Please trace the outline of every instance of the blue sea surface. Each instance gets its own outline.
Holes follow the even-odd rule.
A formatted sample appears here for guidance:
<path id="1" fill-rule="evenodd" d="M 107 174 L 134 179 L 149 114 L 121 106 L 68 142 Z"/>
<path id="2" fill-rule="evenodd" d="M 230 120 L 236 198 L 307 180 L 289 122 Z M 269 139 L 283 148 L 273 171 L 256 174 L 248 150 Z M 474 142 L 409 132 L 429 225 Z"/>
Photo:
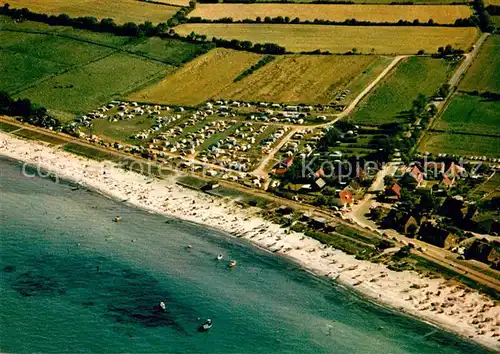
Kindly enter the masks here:
<path id="1" fill-rule="evenodd" d="M 24 177 L 18 162 L 0 159 L 0 352 L 145 352 L 186 353 L 196 352 L 237 353 L 485 353 L 484 349 L 449 333 L 366 301 L 348 290 L 309 274 L 287 260 L 260 250 L 243 241 L 204 227 L 144 212 L 85 189 L 74 190 L 71 183 L 55 183 L 49 179 Z M 204 334 L 196 330 L 208 317 L 213 320 L 213 328 Z M 232 269 L 227 266 L 229 258 L 237 260 L 239 265 Z M 158 311 L 159 301 L 166 301 L 167 312 Z M 117 214 L 123 219 L 119 224 L 111 221 Z M 224 254 L 224 261 L 216 261 L 216 254 Z"/>

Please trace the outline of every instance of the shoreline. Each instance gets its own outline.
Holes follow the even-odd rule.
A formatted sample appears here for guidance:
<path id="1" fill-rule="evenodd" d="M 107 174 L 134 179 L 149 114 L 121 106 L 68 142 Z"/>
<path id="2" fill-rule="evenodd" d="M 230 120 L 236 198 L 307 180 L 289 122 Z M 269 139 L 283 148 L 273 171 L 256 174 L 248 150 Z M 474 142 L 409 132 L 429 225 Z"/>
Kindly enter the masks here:
<path id="1" fill-rule="evenodd" d="M 352 256 L 330 247 L 324 247 L 320 242 L 296 232 L 288 232 L 280 226 L 263 219 L 251 209 L 246 209 L 235 203 L 183 187 L 175 183 L 175 177 L 159 180 L 150 178 L 114 167 L 113 163 L 108 161 L 98 162 L 55 149 L 41 142 L 22 140 L 0 131 L 0 155 L 36 166 L 55 174 L 65 180 L 74 182 L 113 199 L 144 210 L 204 226 L 223 232 L 244 240 L 259 248 L 286 258 L 312 274 L 335 282 L 374 303 L 398 312 L 402 312 L 421 321 L 452 332 L 468 340 L 492 350 L 500 350 L 500 309 L 492 300 L 476 291 L 443 279 L 430 279 L 413 271 L 396 272 L 387 269 L 384 265 L 357 260 Z"/>

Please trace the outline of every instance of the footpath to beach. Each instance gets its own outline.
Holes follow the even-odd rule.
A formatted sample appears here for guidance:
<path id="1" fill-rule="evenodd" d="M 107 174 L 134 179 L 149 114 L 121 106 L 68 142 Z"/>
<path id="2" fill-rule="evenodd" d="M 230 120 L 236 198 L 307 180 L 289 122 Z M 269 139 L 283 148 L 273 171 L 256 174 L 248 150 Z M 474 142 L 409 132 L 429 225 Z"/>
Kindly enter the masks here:
<path id="1" fill-rule="evenodd" d="M 500 307 L 487 297 L 462 285 L 439 278 L 432 279 L 413 271 L 394 272 L 383 265 L 359 260 L 331 247 L 326 247 L 317 241 L 301 234 L 283 228 L 259 217 L 256 210 L 246 209 L 237 204 L 179 186 L 174 179 L 159 181 L 115 167 L 112 162 L 98 162 L 79 157 L 38 142 L 18 139 L 0 131 L 0 155 L 38 166 L 43 169 L 119 200 L 126 200 L 131 205 L 169 216 L 210 226 L 247 240 L 260 247 L 288 257 L 316 274 L 334 279 L 341 284 L 348 286 L 380 303 L 407 313 L 451 331 L 496 351 L 500 351 Z"/>

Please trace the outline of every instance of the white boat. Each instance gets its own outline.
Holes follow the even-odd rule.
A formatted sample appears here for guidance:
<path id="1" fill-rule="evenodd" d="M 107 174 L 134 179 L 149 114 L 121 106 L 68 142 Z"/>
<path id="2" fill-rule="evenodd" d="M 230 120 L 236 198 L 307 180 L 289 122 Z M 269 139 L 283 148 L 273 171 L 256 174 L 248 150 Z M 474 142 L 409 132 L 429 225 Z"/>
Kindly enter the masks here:
<path id="1" fill-rule="evenodd" d="M 222 260 L 223 259 L 223 255 L 221 254 L 220 253 L 217 257 L 217 260 Z"/>
<path id="2" fill-rule="evenodd" d="M 162 300 L 159 304 L 160 309 L 164 311 L 166 310 L 166 305 Z"/>
<path id="3" fill-rule="evenodd" d="M 238 263 L 234 260 L 231 260 L 229 264 L 230 269 L 231 268 L 236 266 L 237 264 Z"/>
<path id="4" fill-rule="evenodd" d="M 198 329 L 199 332 L 204 332 L 210 330 L 212 327 L 212 321 L 211 319 L 207 319 L 207 321 L 201 326 Z"/>

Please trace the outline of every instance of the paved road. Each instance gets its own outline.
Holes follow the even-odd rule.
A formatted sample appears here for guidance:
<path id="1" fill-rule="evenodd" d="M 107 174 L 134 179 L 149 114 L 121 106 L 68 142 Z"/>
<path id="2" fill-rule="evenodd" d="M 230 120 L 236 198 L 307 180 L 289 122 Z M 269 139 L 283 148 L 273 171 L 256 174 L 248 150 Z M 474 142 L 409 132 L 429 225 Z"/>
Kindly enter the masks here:
<path id="1" fill-rule="evenodd" d="M 478 40 L 475 45 L 475 48 L 469 53 L 465 54 L 465 58 L 461 65 L 450 79 L 448 83 L 451 87 L 457 86 L 459 82 L 463 74 L 464 74 L 478 54 L 482 45 L 487 38 L 490 34 L 485 32 Z"/>
<path id="2" fill-rule="evenodd" d="M 365 96 L 394 68 L 400 61 L 409 56 L 404 55 L 400 56 L 396 56 L 390 64 L 380 73 L 378 77 L 373 80 L 349 105 L 343 112 L 338 115 L 334 121 L 322 125 L 325 126 L 333 124 L 337 121 L 345 117 L 351 113 Z"/>

